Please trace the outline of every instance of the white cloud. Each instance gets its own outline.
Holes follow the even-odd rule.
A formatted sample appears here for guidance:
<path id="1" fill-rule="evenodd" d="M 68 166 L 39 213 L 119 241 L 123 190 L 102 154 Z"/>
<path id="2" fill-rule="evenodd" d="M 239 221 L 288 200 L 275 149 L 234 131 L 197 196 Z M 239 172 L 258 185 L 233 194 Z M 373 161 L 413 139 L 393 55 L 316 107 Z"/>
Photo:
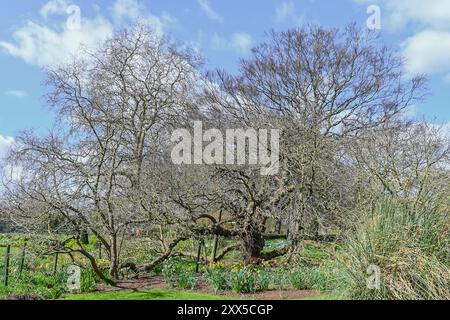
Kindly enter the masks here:
<path id="1" fill-rule="evenodd" d="M 0 41 L 0 47 L 13 56 L 20 58 L 28 63 L 42 67 L 67 62 L 69 58 L 79 50 L 80 46 L 95 47 L 100 43 L 113 35 L 113 26 L 104 18 L 99 16 L 93 19 L 83 19 L 79 29 L 69 29 L 64 25 L 61 32 L 50 27 L 29 21 L 23 26 L 18 28 L 13 34 L 15 43 Z"/>
<path id="2" fill-rule="evenodd" d="M 244 54 L 248 52 L 251 48 L 254 42 L 252 36 L 246 33 L 242 32 L 238 32 L 231 35 L 230 39 L 221 36 L 216 33 L 212 36 L 211 43 L 212 41 L 212 47 L 216 50 L 222 51 L 225 50 L 232 50 L 240 54 Z"/>
<path id="3" fill-rule="evenodd" d="M 450 26 L 450 0 L 407 0 L 353 0 L 356 2 L 362 4 L 377 4 L 380 6 L 383 17 L 386 12 L 387 22 L 389 27 L 396 28 L 404 27 L 410 23 L 417 23 L 423 26 L 438 28 L 445 28 Z"/>
<path id="4" fill-rule="evenodd" d="M 14 138 L 0 135 L 0 163 L 14 142 Z"/>
<path id="5" fill-rule="evenodd" d="M 41 16 L 42 16 L 46 19 L 51 15 L 58 15 L 65 14 L 70 4 L 65 0 L 51 0 L 42 7 L 40 11 Z"/>
<path id="6" fill-rule="evenodd" d="M 170 24 L 175 23 L 175 19 L 167 13 L 165 12 L 158 16 L 154 15 L 148 11 L 137 0 L 116 0 L 116 1 L 111 8 L 112 14 L 114 19 L 117 24 L 121 24 L 128 21 L 139 21 L 147 24 L 160 34 L 162 34 L 164 29 Z"/>
<path id="7" fill-rule="evenodd" d="M 450 32 L 430 30 L 426 30 L 416 34 L 405 40 L 402 44 L 403 53 L 407 60 L 406 66 L 409 74 L 426 73 L 432 75 L 436 74 L 446 76 L 450 73 Z"/>
<path id="8" fill-rule="evenodd" d="M 66 21 L 60 21 L 51 25 L 50 16 L 60 14 L 67 15 L 67 11 L 70 6 L 66 0 L 51 0 L 41 8 L 40 15 L 46 18 L 45 23 L 39 23 L 29 20 L 22 26 L 16 29 L 12 35 L 14 42 L 0 41 L 0 48 L 4 50 L 9 54 L 19 58 L 30 64 L 36 65 L 41 67 L 46 66 L 50 66 L 66 62 L 78 51 L 81 45 L 90 48 L 94 48 L 113 35 L 114 28 L 125 20 L 134 22 L 138 20 L 142 22 L 147 23 L 154 28 L 156 32 L 161 32 L 166 25 L 175 21 L 168 14 L 164 13 L 159 17 L 153 15 L 140 6 L 136 0 L 119 0 L 115 1 L 111 9 L 113 15 L 114 23 L 99 14 L 92 18 L 84 17 L 81 11 L 81 22 L 78 28 L 68 28 Z"/>
<path id="9" fill-rule="evenodd" d="M 411 75 L 419 73 L 424 73 L 430 75 L 440 75 L 444 80 L 450 78 L 450 61 L 449 57 L 450 47 L 450 0 L 380 0 L 354 0 L 356 3 L 368 5 L 375 4 L 379 5 L 381 9 L 382 19 L 382 28 L 394 30 L 411 30 L 414 32 L 405 40 L 401 44 L 403 54 L 407 60 L 406 68 L 408 73 Z"/>
<path id="10" fill-rule="evenodd" d="M 253 44 L 253 39 L 249 34 L 245 33 L 236 33 L 232 35 L 232 39 L 231 43 L 233 48 L 239 53 L 244 53 L 248 52 L 251 48 Z"/>
<path id="11" fill-rule="evenodd" d="M 214 10 L 208 0 L 197 0 L 198 3 L 203 11 L 210 20 L 216 21 L 221 23 L 224 21 L 223 17 Z"/>
<path id="12" fill-rule="evenodd" d="M 6 90 L 5 93 L 5 95 L 17 98 L 23 98 L 27 96 L 28 95 L 27 92 L 26 92 L 22 90 Z"/>
<path id="13" fill-rule="evenodd" d="M 140 9 L 141 9 L 137 1 L 133 0 L 119 0 L 114 3 L 114 4 L 111 9 L 112 9 L 113 15 L 116 20 L 121 21 L 127 18 L 136 19 L 140 16 Z"/>
<path id="14" fill-rule="evenodd" d="M 295 5 L 292 1 L 287 1 L 289 2 L 283 2 L 276 7 L 276 10 L 275 23 L 279 25 L 283 25 L 286 24 L 298 26 L 302 24 L 304 19 L 302 15 L 298 14 Z"/>

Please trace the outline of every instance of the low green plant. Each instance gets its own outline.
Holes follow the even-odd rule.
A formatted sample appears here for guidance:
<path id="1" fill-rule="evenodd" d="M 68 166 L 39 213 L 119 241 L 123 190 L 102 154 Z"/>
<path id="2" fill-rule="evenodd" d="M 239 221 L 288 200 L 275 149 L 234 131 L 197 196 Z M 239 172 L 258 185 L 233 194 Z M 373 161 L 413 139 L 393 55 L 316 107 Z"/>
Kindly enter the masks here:
<path id="1" fill-rule="evenodd" d="M 307 286 L 305 282 L 305 273 L 299 270 L 294 270 L 296 271 L 292 271 L 289 275 L 289 281 L 293 288 L 297 290 L 303 290 L 307 289 Z"/>
<path id="2" fill-rule="evenodd" d="M 66 292 L 66 277 L 64 273 L 60 272 L 53 274 L 41 272 L 27 272 L 22 275 L 22 278 L 11 277 L 8 287 L 0 286 L 0 296 L 17 295 L 30 295 L 46 299 L 56 299 L 62 296 L 62 294 Z"/>
<path id="3" fill-rule="evenodd" d="M 177 262 L 179 261 L 170 261 L 165 264 L 162 270 L 162 274 L 164 278 L 166 283 L 175 288 L 184 289 L 191 289 L 191 290 L 195 288 L 197 284 L 197 276 L 191 271 L 183 266 L 184 265 Z"/>
<path id="4" fill-rule="evenodd" d="M 286 276 L 287 272 L 282 268 L 278 268 L 280 269 L 276 269 L 272 274 L 272 280 L 273 284 L 277 290 L 281 291 L 284 290 L 288 282 L 288 280 Z"/>
<path id="5" fill-rule="evenodd" d="M 267 291 L 269 288 L 272 281 L 272 275 L 270 271 L 271 270 L 263 269 L 258 269 L 257 272 L 257 285 L 258 291 Z"/>
<path id="6" fill-rule="evenodd" d="M 336 284 L 334 280 L 336 275 L 335 274 L 336 270 L 334 270 L 328 266 L 322 266 L 318 267 L 314 267 L 307 270 L 304 274 L 304 279 L 305 287 L 319 291 L 332 291 L 336 289 Z"/>
<path id="7" fill-rule="evenodd" d="M 96 287 L 98 279 L 96 273 L 95 275 L 95 271 L 90 268 L 89 269 L 83 270 L 81 274 L 81 279 L 80 283 L 82 292 L 92 292 Z"/>
<path id="8" fill-rule="evenodd" d="M 234 292 L 239 293 L 252 293 L 256 292 L 258 288 L 257 285 L 257 276 L 255 272 L 249 267 L 244 267 L 240 268 L 236 268 L 232 270 L 229 276 L 229 286 Z"/>
<path id="9" fill-rule="evenodd" d="M 206 279 L 216 293 L 220 290 L 225 290 L 228 288 L 227 283 L 228 285 L 227 281 L 228 271 L 222 266 L 213 264 L 207 271 L 206 270 L 205 277 Z"/>

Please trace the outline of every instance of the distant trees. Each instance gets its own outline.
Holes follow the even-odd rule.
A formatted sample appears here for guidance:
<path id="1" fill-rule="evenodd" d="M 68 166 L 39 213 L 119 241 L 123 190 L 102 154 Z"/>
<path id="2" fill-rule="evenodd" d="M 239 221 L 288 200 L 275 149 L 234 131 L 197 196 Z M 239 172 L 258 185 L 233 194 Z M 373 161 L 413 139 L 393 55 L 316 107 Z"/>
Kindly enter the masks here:
<path id="1" fill-rule="evenodd" d="M 2 209 L 14 223 L 31 232 L 63 233 L 72 235 L 78 245 L 72 249 L 86 256 L 99 275 L 103 276 L 96 261 L 80 239 L 86 230 L 95 235 L 103 245 L 110 261 L 109 271 L 111 278 L 117 278 L 121 267 L 129 267 L 136 271 L 149 270 L 171 256 L 179 242 L 188 239 L 198 239 L 206 235 L 231 237 L 239 240 L 216 255 L 219 260 L 229 251 L 240 249 L 247 264 L 289 253 L 303 239 L 320 239 L 331 229 L 339 229 L 351 211 L 367 201 L 367 192 L 381 194 L 385 190 L 419 196 L 431 191 L 426 178 L 437 175 L 438 164 L 448 160 L 448 147 L 433 130 L 421 124 L 407 125 L 402 119 L 404 109 L 423 98 L 425 80 L 421 77 L 404 80 L 402 60 L 392 51 L 379 45 L 371 35 L 351 26 L 341 31 L 316 26 L 270 34 L 267 41 L 254 48 L 250 57 L 242 61 L 237 76 L 216 70 L 204 77 L 199 70 L 201 59 L 190 51 L 179 47 L 140 25 L 122 31 L 94 52 L 86 52 L 71 63 L 48 72 L 48 101 L 57 113 L 58 119 L 51 133 L 43 138 L 27 132 L 21 135 L 9 157 L 9 164 L 22 170 L 20 176 L 6 181 L 4 199 L 8 205 Z M 178 128 L 192 129 L 193 121 L 202 121 L 205 127 L 219 129 L 278 129 L 281 133 L 279 170 L 273 175 L 261 176 L 261 165 L 177 165 L 171 162 L 171 133 Z M 147 264 L 139 266 L 123 261 L 122 252 L 137 227 L 155 242 L 159 255 Z M 270 219 L 283 222 L 289 228 L 290 246 L 264 253 L 265 243 L 263 237 Z M 271 152 L 271 145 L 266 141 L 257 140 Z"/>
<path id="2" fill-rule="evenodd" d="M 352 145 L 353 154 L 362 175 L 371 178 L 373 183 L 371 188 L 375 195 L 381 193 L 412 200 L 417 204 L 427 202 L 439 195 L 443 191 L 448 193 L 445 188 L 449 181 L 448 171 L 450 160 L 450 137 L 443 126 L 422 123 L 405 123 L 395 128 L 391 128 L 380 131 L 366 131 L 357 142 Z"/>

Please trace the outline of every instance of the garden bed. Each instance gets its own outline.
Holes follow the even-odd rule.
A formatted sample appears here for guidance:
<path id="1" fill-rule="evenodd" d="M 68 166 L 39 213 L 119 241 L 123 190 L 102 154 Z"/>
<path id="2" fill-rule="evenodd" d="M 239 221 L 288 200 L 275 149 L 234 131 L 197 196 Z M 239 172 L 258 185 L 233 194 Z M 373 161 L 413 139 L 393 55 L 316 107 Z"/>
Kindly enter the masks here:
<path id="1" fill-rule="evenodd" d="M 186 293 L 196 293 L 204 295 L 212 295 L 226 299 L 243 299 L 266 300 L 284 300 L 288 299 L 295 300 L 316 297 L 320 295 L 314 290 L 302 290 L 288 289 L 280 290 L 272 289 L 262 292 L 243 294 L 235 293 L 229 290 L 226 290 L 215 293 L 204 279 L 200 279 L 195 290 L 189 291 L 182 291 Z M 98 286 L 96 292 L 93 294 L 112 293 L 117 293 L 133 291 L 136 292 L 146 292 L 149 290 L 169 290 L 172 288 L 167 284 L 165 282 L 163 276 L 154 276 L 136 279 L 130 279 L 118 282 L 115 286 L 104 285 L 102 284 Z"/>

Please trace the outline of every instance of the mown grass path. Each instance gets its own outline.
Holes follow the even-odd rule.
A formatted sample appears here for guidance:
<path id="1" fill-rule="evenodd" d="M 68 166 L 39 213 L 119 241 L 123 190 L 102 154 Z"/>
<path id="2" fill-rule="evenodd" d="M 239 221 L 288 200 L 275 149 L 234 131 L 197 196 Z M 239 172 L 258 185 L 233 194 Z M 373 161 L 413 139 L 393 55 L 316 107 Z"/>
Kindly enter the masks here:
<path id="1" fill-rule="evenodd" d="M 210 295 L 206 294 L 199 293 L 178 291 L 170 290 L 161 290 L 156 290 L 132 291 L 109 292 L 96 293 L 80 294 L 74 294 L 63 297 L 63 300 L 227 300 L 227 297 Z"/>

